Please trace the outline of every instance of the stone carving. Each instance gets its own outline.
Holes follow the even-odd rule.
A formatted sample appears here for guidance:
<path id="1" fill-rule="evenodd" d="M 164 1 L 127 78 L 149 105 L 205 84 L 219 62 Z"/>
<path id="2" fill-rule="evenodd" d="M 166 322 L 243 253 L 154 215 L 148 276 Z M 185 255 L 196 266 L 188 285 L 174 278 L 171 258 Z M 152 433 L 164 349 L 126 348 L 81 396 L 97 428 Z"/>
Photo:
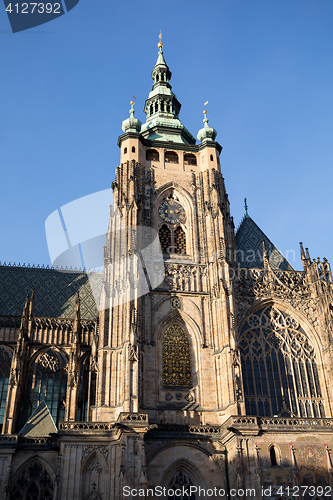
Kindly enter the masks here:
<path id="1" fill-rule="evenodd" d="M 103 473 L 103 468 L 99 462 L 96 456 L 95 456 L 91 462 L 88 465 L 86 469 L 86 472 L 93 473 L 91 472 L 95 472 L 99 475 Z"/>
<path id="2" fill-rule="evenodd" d="M 87 445 L 82 447 L 82 460 L 84 460 L 90 455 L 94 452 L 98 451 L 104 458 L 106 461 L 108 458 L 109 450 L 108 446 L 102 445 Z"/>
<path id="3" fill-rule="evenodd" d="M 40 356 L 37 363 L 41 364 L 44 368 L 48 368 L 51 372 L 57 372 L 61 370 L 61 365 L 59 360 L 57 356 L 55 355 L 50 354 L 50 352 L 47 352 Z"/>
<path id="4" fill-rule="evenodd" d="M 129 360 L 135 362 L 133 361 L 138 361 L 138 347 L 137 345 L 129 344 L 128 349 L 128 354 Z"/>
<path id="5" fill-rule="evenodd" d="M 62 454 L 60 451 L 57 458 L 57 465 L 55 479 L 55 483 L 59 485 L 61 478 L 61 470 L 62 458 Z"/>
<path id="6" fill-rule="evenodd" d="M 96 484 L 94 481 L 91 486 L 91 489 L 89 494 L 85 496 L 85 500 L 102 500 L 102 498 L 98 493 L 96 490 Z"/>
<path id="7" fill-rule="evenodd" d="M 187 291 L 203 291 L 205 287 L 204 282 L 207 272 L 206 266 L 196 265 L 187 265 L 169 264 L 165 264 L 165 280 L 167 284 L 172 290 Z"/>

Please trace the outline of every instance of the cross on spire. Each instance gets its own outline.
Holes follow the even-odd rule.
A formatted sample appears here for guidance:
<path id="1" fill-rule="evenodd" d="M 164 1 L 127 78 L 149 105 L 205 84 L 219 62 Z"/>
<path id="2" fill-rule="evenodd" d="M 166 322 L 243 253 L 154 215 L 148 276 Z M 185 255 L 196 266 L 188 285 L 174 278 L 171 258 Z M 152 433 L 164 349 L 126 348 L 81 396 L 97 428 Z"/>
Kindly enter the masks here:
<path id="1" fill-rule="evenodd" d="M 248 215 L 248 209 L 247 198 L 244 198 L 244 203 L 246 214 L 247 217 Z"/>

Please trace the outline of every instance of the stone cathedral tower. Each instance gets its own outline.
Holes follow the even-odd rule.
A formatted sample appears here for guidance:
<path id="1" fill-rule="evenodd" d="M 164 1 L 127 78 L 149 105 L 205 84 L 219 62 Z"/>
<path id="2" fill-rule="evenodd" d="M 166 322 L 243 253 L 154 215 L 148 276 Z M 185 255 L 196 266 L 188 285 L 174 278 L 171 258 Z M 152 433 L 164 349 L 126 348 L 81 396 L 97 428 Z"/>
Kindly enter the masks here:
<path id="1" fill-rule="evenodd" d="M 327 260 L 311 260 L 308 249 L 300 248 L 304 271 L 295 271 L 246 212 L 236 234 L 219 161 L 222 148 L 215 140 L 217 133 L 209 124 L 204 111 L 204 126 L 198 133 L 199 145 L 179 119 L 181 105 L 170 86 L 171 73 L 165 61 L 160 41 L 157 61 L 152 73 L 153 87 L 145 104 L 146 124 L 135 118 L 133 104 L 118 141 L 122 157 L 112 186 L 114 195 L 104 253 L 104 268 L 100 278 L 101 311 L 95 310 L 86 274 L 73 272 L 65 275 L 52 269 L 0 266 L 1 283 L 0 340 L 0 497 L 9 500 L 118 500 L 126 498 L 249 498 L 287 500 L 301 492 L 306 500 L 332 498 L 333 477 L 332 446 L 333 335 L 332 314 L 333 309 L 332 274 Z M 25 299 L 22 291 L 36 290 Z"/>

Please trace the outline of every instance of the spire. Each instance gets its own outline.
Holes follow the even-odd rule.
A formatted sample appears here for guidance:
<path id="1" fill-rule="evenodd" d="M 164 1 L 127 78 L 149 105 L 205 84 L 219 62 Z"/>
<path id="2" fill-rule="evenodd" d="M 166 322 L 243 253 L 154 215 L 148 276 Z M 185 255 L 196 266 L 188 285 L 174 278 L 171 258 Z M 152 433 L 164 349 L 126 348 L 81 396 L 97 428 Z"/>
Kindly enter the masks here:
<path id="1" fill-rule="evenodd" d="M 131 108 L 129 112 L 130 113 L 130 117 L 123 121 L 122 124 L 122 130 L 125 132 L 130 132 L 139 133 L 141 129 L 142 124 L 140 120 L 135 118 L 134 115 L 135 114 L 134 107 L 134 102 L 133 100 L 130 102 Z"/>
<path id="2" fill-rule="evenodd" d="M 179 120 L 179 116 L 181 105 L 176 96 L 171 89 L 170 81 L 172 74 L 165 60 L 162 49 L 163 45 L 161 41 L 162 37 L 160 32 L 158 47 L 158 58 L 151 75 L 154 83 L 151 91 L 145 103 L 144 111 L 147 117 L 146 122 L 141 129 L 143 136 L 152 140 L 159 140 L 176 142 L 190 144 L 195 144 L 195 139 Z"/>
<path id="3" fill-rule="evenodd" d="M 20 331 L 26 333 L 28 328 L 29 309 L 29 295 L 26 295 L 25 305 L 24 306 L 21 320 Z"/>
<path id="4" fill-rule="evenodd" d="M 266 269 L 268 267 L 269 261 L 268 255 L 266 250 L 265 241 L 266 240 L 262 239 L 262 244 L 263 260 L 264 268 Z"/>
<path id="5" fill-rule="evenodd" d="M 215 129 L 208 126 L 207 111 L 205 108 L 203 111 L 204 117 L 203 121 L 204 125 L 205 126 L 201 129 L 200 129 L 197 135 L 197 137 L 200 142 L 213 141 L 214 141 L 217 135 L 217 131 Z M 205 106 L 209 103 L 206 101 Z"/>
<path id="6" fill-rule="evenodd" d="M 307 261 L 304 251 L 302 242 L 300 242 L 301 259 L 302 261 L 303 266 L 303 270 L 305 270 L 307 267 L 307 263 L 308 265 Z"/>
<path id="7" fill-rule="evenodd" d="M 34 302 L 34 294 L 35 290 L 33 287 L 32 291 L 29 305 L 29 319 L 31 320 L 33 316 Z"/>
<path id="8" fill-rule="evenodd" d="M 311 259 L 310 257 L 308 248 L 306 246 L 305 250 L 306 252 L 306 256 L 308 264 L 309 265 L 311 265 Z"/>
<path id="9" fill-rule="evenodd" d="M 74 317 L 73 332 L 73 340 L 75 344 L 76 344 L 80 342 L 80 336 L 81 324 L 80 319 L 81 321 L 80 312 L 80 303 L 79 290 L 77 293 L 76 300 Z"/>

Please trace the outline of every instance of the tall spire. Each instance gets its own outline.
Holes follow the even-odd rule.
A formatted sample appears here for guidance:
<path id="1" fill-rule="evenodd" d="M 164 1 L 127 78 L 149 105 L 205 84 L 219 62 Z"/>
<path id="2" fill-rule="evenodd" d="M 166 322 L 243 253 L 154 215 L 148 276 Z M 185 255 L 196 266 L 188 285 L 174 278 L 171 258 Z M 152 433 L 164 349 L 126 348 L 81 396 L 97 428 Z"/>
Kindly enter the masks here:
<path id="1" fill-rule="evenodd" d="M 171 89 L 170 81 L 172 74 L 164 58 L 162 49 L 161 34 L 159 35 L 160 40 L 157 45 L 159 50 L 157 61 L 151 75 L 154 83 L 148 98 L 145 103 L 144 111 L 147 117 L 146 122 L 141 128 L 141 132 L 145 138 L 156 140 L 178 142 L 190 144 L 195 144 L 195 139 L 184 126 L 178 118 L 181 107 L 181 105 L 176 96 Z"/>

